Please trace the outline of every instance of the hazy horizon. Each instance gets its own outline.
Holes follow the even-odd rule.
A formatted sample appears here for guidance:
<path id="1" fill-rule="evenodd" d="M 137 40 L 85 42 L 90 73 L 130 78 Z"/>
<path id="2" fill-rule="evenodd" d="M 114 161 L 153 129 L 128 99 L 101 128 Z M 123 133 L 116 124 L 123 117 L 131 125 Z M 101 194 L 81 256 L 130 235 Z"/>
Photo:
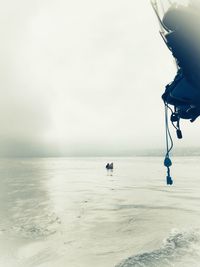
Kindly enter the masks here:
<path id="1" fill-rule="evenodd" d="M 144 157 L 164 157 L 166 152 L 165 147 L 161 148 L 144 149 L 126 150 L 122 150 L 118 151 L 111 149 L 110 152 L 108 150 L 100 150 L 94 149 L 96 150 L 89 149 L 88 152 L 85 150 L 80 151 L 80 147 L 77 151 L 74 149 L 68 153 L 67 152 L 63 153 L 59 152 L 52 148 L 53 150 L 47 149 L 42 152 L 41 149 L 36 150 L 37 146 L 33 146 L 31 151 L 26 152 L 26 150 L 16 149 L 15 154 L 12 149 L 10 154 L 7 149 L 6 153 L 1 152 L 0 159 L 13 158 L 99 158 L 110 158 L 110 160 L 115 158 Z M 176 157 L 183 156 L 181 157 L 196 156 L 200 156 L 200 147 L 188 147 L 182 146 L 184 147 L 174 147 L 171 153 L 171 157 Z"/>
<path id="2" fill-rule="evenodd" d="M 20 1 L 9 0 L 2 2 L 1 15 L 1 73 L 0 86 L 1 90 L 0 111 L 1 130 L 0 135 L 0 156 L 63 155 L 94 155 L 103 154 L 118 155 L 140 150 L 161 149 L 165 146 L 164 125 L 164 110 L 161 98 L 165 85 L 173 80 L 176 71 L 171 54 L 160 37 L 158 23 L 149 1 L 145 0 L 135 2 L 130 0 L 124 2 L 111 0 L 98 2 L 87 0 L 83 2 L 79 0 L 74 1 L 54 0 Z M 193 124 L 185 121 L 182 126 L 184 138 L 181 142 L 175 141 L 175 147 L 198 147 L 198 121 Z"/>

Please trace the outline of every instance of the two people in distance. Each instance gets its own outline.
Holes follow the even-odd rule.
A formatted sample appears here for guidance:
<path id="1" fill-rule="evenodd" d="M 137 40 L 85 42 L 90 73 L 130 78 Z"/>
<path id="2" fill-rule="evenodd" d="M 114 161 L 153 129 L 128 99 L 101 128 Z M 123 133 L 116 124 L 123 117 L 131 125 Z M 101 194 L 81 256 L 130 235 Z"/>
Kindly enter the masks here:
<path id="1" fill-rule="evenodd" d="M 111 163 L 107 163 L 106 166 L 107 171 L 113 171 L 113 162 Z"/>

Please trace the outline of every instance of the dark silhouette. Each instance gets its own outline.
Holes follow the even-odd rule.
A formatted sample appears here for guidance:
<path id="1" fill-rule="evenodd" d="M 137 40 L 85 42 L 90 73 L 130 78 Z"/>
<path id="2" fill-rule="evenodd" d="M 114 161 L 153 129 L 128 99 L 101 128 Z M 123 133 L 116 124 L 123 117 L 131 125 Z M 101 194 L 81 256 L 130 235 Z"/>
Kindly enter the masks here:
<path id="1" fill-rule="evenodd" d="M 167 45 L 172 53 L 177 62 L 178 70 L 177 74 L 173 82 L 169 83 L 166 87 L 165 93 L 162 96 L 165 103 L 173 105 L 175 109 L 174 113 L 176 116 L 172 118 L 173 122 L 179 122 L 180 119 L 189 119 L 193 122 L 200 114 L 200 18 L 199 13 L 200 3 L 197 1 L 190 1 L 188 6 L 186 7 L 180 5 L 171 7 L 165 14 L 163 18 L 163 24 L 170 30 L 165 36 Z"/>
<path id="2" fill-rule="evenodd" d="M 109 166 L 110 166 L 108 162 L 106 165 L 106 169 L 109 170 Z"/>
<path id="3" fill-rule="evenodd" d="M 113 170 L 114 166 L 113 168 L 113 163 L 110 163 L 109 168 L 112 172 Z"/>
<path id="4" fill-rule="evenodd" d="M 171 114 L 170 120 L 176 130 L 177 138 L 182 140 L 182 133 L 180 127 L 180 119 L 188 119 L 192 122 L 196 120 L 200 115 L 200 14 L 200 0 L 190 0 L 187 5 L 175 4 L 171 4 L 170 8 L 165 13 L 163 18 L 161 18 L 156 0 L 151 3 L 158 18 L 161 29 L 160 33 L 167 46 L 175 59 L 177 67 L 177 72 L 173 81 L 166 85 L 165 91 L 162 96 L 165 106 L 165 117 L 166 139 L 166 154 L 164 164 L 167 168 L 167 184 L 172 186 L 173 182 L 170 173 L 171 162 L 169 156 L 169 154 L 173 147 L 173 141 L 170 132 L 168 122 L 168 110 L 170 110 Z"/>
<path id="5" fill-rule="evenodd" d="M 107 172 L 110 173 L 111 176 L 114 168 L 113 163 L 114 162 L 110 163 L 107 163 L 106 166 Z"/>

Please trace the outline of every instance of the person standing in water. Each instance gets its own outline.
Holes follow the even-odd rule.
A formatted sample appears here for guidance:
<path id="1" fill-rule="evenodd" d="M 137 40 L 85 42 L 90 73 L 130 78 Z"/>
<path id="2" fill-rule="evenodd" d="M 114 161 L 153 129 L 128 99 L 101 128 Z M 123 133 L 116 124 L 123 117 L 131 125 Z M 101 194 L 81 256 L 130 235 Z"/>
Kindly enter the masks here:
<path id="1" fill-rule="evenodd" d="M 110 163 L 109 168 L 112 172 L 114 167 L 113 164 L 113 163 L 114 162 Z"/>
<path id="2" fill-rule="evenodd" d="M 109 175 L 109 170 L 111 172 L 111 176 L 113 171 L 114 166 L 113 168 L 113 163 L 109 163 L 111 164 L 107 163 L 106 166 L 106 168 Z"/>
<path id="3" fill-rule="evenodd" d="M 106 165 L 107 172 L 108 171 L 110 166 L 108 162 Z"/>

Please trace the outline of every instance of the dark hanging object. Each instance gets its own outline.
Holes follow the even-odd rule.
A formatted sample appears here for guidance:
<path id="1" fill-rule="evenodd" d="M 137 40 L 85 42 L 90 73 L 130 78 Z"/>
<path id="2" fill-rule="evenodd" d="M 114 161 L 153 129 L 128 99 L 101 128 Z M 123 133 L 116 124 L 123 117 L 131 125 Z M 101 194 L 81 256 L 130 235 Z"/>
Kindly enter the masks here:
<path id="1" fill-rule="evenodd" d="M 173 4 L 168 0 L 169 8 L 164 10 L 163 0 L 160 1 L 160 10 L 159 7 L 159 1 L 151 1 L 151 2 L 159 22 L 160 26 L 160 33 L 167 46 L 171 52 L 175 60 L 177 68 L 177 73 L 173 81 L 166 85 L 165 90 L 162 96 L 165 106 L 166 141 L 166 155 L 164 163 L 167 169 L 167 184 L 172 186 L 173 182 L 170 173 L 171 161 L 169 157 L 169 154 L 173 146 L 173 143 L 169 129 L 168 122 L 168 109 L 171 113 L 170 120 L 176 130 L 177 138 L 182 140 L 182 133 L 180 127 L 180 119 L 186 119 L 194 122 L 200 115 L 200 0 L 190 0 L 188 4 L 184 6 L 184 5 Z M 161 9 L 163 13 L 163 17 L 160 13 Z"/>

